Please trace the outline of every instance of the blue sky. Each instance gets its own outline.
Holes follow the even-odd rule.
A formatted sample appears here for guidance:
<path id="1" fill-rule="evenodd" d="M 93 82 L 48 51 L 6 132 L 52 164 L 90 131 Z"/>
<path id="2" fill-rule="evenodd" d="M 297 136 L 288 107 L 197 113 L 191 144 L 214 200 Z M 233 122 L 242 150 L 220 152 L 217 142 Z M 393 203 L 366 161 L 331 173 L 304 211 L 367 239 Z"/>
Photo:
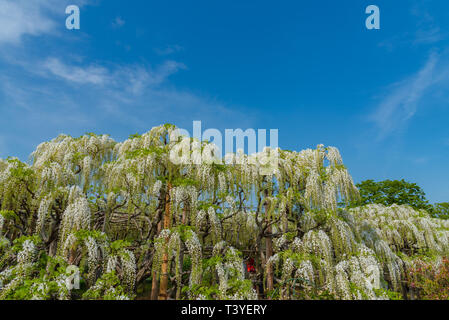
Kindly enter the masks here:
<path id="1" fill-rule="evenodd" d="M 159 124 L 169 122 L 191 131 L 193 120 L 201 120 L 204 128 L 250 128 L 279 129 L 279 144 L 282 148 L 298 150 L 322 144 L 338 146 L 355 182 L 367 179 L 405 179 L 421 185 L 432 202 L 449 201 L 449 171 L 447 167 L 449 151 L 449 1 L 382 0 L 319 1 L 210 1 L 26 0 L 0 0 L 0 157 L 15 156 L 25 159 L 39 143 L 63 133 L 79 136 L 86 132 L 109 133 L 119 141 L 136 132 L 142 133 Z M 65 9 L 70 3 L 81 7 L 81 30 L 65 29 Z M 379 6 L 381 13 L 381 30 L 365 29 L 365 8 L 372 4 Z"/>

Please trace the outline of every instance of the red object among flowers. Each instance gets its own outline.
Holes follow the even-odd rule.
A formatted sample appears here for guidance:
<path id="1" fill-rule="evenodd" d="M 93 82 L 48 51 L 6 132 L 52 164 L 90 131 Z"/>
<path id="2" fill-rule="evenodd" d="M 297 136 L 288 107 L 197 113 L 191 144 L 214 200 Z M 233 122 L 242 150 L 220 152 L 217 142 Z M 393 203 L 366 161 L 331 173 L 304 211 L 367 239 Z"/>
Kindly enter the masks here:
<path id="1" fill-rule="evenodd" d="M 247 272 L 251 273 L 255 273 L 256 271 L 254 264 L 255 263 L 253 258 L 251 258 L 247 260 L 246 264 L 247 268 Z"/>

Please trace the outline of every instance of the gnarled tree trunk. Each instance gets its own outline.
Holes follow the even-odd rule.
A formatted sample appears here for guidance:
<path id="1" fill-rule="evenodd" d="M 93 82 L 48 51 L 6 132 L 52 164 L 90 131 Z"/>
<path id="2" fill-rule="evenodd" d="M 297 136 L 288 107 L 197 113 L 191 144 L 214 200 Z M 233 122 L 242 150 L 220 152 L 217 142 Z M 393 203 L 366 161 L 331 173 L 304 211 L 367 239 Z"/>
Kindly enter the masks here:
<path id="1" fill-rule="evenodd" d="M 269 260 L 273 254 L 273 246 L 271 234 L 272 230 L 271 226 L 267 228 L 268 237 L 267 235 L 265 243 L 266 247 L 266 262 L 268 263 Z M 270 264 L 267 268 L 266 273 L 267 271 L 267 292 L 270 292 L 269 293 L 273 290 L 274 286 L 274 277 L 273 266 Z M 268 299 L 271 299 L 270 295 L 269 297 L 268 295 Z"/>
<path id="2" fill-rule="evenodd" d="M 157 273 L 153 271 L 152 274 L 152 286 L 150 299 L 152 300 L 156 300 L 158 299 L 159 289 L 159 283 L 157 275 Z M 157 226 L 157 233 L 158 235 L 161 231 L 162 225 L 160 221 Z"/>
<path id="3" fill-rule="evenodd" d="M 167 300 L 168 278 L 168 272 L 169 266 L 168 257 L 168 253 L 166 250 L 163 255 L 161 270 L 160 290 L 158 300 Z M 170 199 L 171 184 L 168 181 L 166 194 L 164 220 L 163 218 L 164 229 L 170 229 L 171 223 Z M 168 238 L 166 241 L 168 242 Z"/>

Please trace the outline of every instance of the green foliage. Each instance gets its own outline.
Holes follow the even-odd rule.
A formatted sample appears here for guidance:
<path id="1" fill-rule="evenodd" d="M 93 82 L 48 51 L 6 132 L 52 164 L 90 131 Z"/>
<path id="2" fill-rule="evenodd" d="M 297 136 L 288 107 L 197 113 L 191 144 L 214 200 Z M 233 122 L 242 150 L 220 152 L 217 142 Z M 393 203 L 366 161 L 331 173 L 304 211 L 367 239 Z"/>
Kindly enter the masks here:
<path id="1" fill-rule="evenodd" d="M 434 217 L 447 220 L 449 219 L 449 202 L 446 202 L 442 203 L 438 203 L 434 204 L 433 209 L 430 214 Z"/>
<path id="2" fill-rule="evenodd" d="M 251 281 L 247 279 L 242 280 L 235 277 L 232 277 L 228 282 L 228 289 L 227 294 L 230 295 L 234 295 L 239 293 L 240 292 L 248 292 L 252 289 L 253 285 Z"/>
<path id="3" fill-rule="evenodd" d="M 350 282 L 349 285 L 351 294 L 355 297 L 359 296 L 364 300 L 368 300 L 368 296 L 364 293 L 364 290 L 362 289 L 354 283 L 352 282 Z"/>
<path id="4" fill-rule="evenodd" d="M 70 294 L 65 285 L 65 279 L 74 273 L 68 267 L 67 263 L 61 257 L 51 257 L 39 250 L 37 261 L 31 265 L 27 265 L 24 269 L 20 268 L 13 268 L 9 277 L 5 279 L 7 284 L 7 289 L 1 292 L 1 299 L 10 300 L 25 300 L 38 299 L 43 300 L 70 299 Z M 19 246 L 25 241 L 30 239 L 21 238 L 15 245 Z"/>
<path id="5" fill-rule="evenodd" d="M 134 151 L 128 151 L 126 155 L 127 159 L 134 159 L 148 156 L 153 154 L 159 157 L 163 156 L 164 154 L 168 153 L 168 149 L 156 146 L 150 146 L 150 147 L 142 149 L 132 150 Z"/>
<path id="6" fill-rule="evenodd" d="M 1 210 L 0 213 L 1 217 L 2 215 L 5 220 L 11 220 L 16 223 L 20 223 L 20 219 L 18 215 L 13 211 L 9 210 Z"/>
<path id="7" fill-rule="evenodd" d="M 175 181 L 172 181 L 172 185 L 177 187 L 182 186 L 197 186 L 198 184 L 198 182 L 193 179 L 182 177 L 178 177 L 173 180 Z"/>
<path id="8" fill-rule="evenodd" d="M 373 289 L 375 293 L 378 297 L 388 297 L 389 300 L 403 300 L 403 297 L 401 293 L 396 292 L 386 289 L 380 288 L 378 289 Z"/>
<path id="9" fill-rule="evenodd" d="M 174 228 L 173 227 L 173 231 L 177 231 L 179 235 L 181 240 L 184 242 L 188 239 L 191 238 L 192 234 L 190 231 L 193 231 L 194 228 L 190 226 L 186 225 L 180 225 Z"/>
<path id="10" fill-rule="evenodd" d="M 11 168 L 10 172 L 12 176 L 20 180 L 25 180 L 32 177 L 34 175 L 34 171 L 26 165 L 26 164 L 15 158 L 9 158 L 7 163 L 14 164 L 15 166 Z"/>
<path id="11" fill-rule="evenodd" d="M 113 242 L 112 242 L 109 247 L 111 251 L 112 254 L 116 254 L 120 252 L 121 250 L 126 248 L 130 246 L 132 244 L 128 241 L 124 240 L 118 240 Z"/>
<path id="12" fill-rule="evenodd" d="M 87 300 L 126 300 L 132 298 L 127 295 L 126 291 L 120 283 L 118 276 L 113 272 L 102 274 L 102 277 L 98 279 L 95 285 L 90 288 L 82 295 L 82 299 Z"/>
<path id="13" fill-rule="evenodd" d="M 198 201 L 197 208 L 198 206 L 198 210 L 203 210 L 207 212 L 210 207 L 211 207 L 215 210 L 219 210 L 221 208 L 217 205 L 209 203 L 211 202 L 209 201 Z"/>
<path id="14" fill-rule="evenodd" d="M 218 286 L 217 284 L 211 285 L 209 285 L 206 283 L 199 285 L 194 285 L 190 287 L 185 287 L 182 289 L 182 293 L 187 294 L 191 296 L 197 297 L 200 296 L 204 297 L 204 299 L 209 300 L 215 300 L 219 293 Z"/>
<path id="15" fill-rule="evenodd" d="M 222 263 L 223 262 L 223 258 L 221 256 L 215 255 L 217 256 L 212 256 L 211 258 L 207 259 L 203 259 L 203 269 L 206 270 L 212 268 L 214 268 L 218 263 Z"/>
<path id="16" fill-rule="evenodd" d="M 142 135 L 137 133 L 133 134 L 131 134 L 128 139 L 132 140 L 133 139 L 138 139 L 142 137 Z"/>
<path id="17" fill-rule="evenodd" d="M 33 235 L 31 236 L 23 236 L 19 238 L 14 240 L 12 250 L 17 253 L 18 252 L 19 252 L 23 249 L 23 245 L 25 241 L 29 240 L 35 244 L 36 245 L 40 244 L 41 242 L 41 240 L 39 236 L 37 235 Z"/>
<path id="18" fill-rule="evenodd" d="M 388 206 L 395 204 L 402 205 L 409 205 L 417 209 L 431 210 L 432 208 L 427 199 L 423 190 L 417 184 L 408 182 L 404 180 L 388 180 L 377 182 L 370 180 L 366 180 L 356 185 L 359 189 L 360 193 L 360 200 L 351 205 L 356 206 L 370 204 L 381 204 Z"/>

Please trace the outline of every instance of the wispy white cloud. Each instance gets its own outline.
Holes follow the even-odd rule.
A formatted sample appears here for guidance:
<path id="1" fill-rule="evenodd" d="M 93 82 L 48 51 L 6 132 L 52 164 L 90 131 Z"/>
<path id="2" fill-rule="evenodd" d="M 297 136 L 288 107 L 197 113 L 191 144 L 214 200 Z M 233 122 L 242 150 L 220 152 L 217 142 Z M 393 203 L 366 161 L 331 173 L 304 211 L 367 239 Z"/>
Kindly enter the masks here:
<path id="1" fill-rule="evenodd" d="M 126 23 L 126 22 L 122 17 L 118 16 L 119 17 L 116 17 L 112 23 L 112 27 L 117 28 L 123 27 Z"/>
<path id="2" fill-rule="evenodd" d="M 431 12 L 430 14 L 428 3 L 421 0 L 419 2 L 415 2 L 411 7 L 410 12 L 409 12 L 413 20 L 413 24 L 404 32 L 399 33 L 389 38 L 382 40 L 378 45 L 391 51 L 400 46 L 419 46 L 434 45 L 444 40 L 448 37 L 449 33 L 444 31 L 440 28 L 439 23 L 435 18 Z"/>
<path id="3" fill-rule="evenodd" d="M 99 85 L 103 84 L 108 81 L 110 76 L 108 70 L 102 67 L 93 66 L 89 66 L 84 68 L 76 66 L 73 66 L 62 63 L 59 59 L 55 58 L 50 58 L 43 64 L 44 68 L 54 75 L 68 81 L 83 84 L 92 84 Z"/>
<path id="4" fill-rule="evenodd" d="M 390 93 L 385 96 L 379 104 L 374 112 L 371 116 L 371 120 L 375 122 L 379 130 L 379 137 L 383 138 L 394 131 L 404 126 L 416 113 L 423 97 L 433 88 L 440 85 L 447 84 L 449 77 L 449 65 L 446 63 L 447 59 L 447 54 L 440 54 L 432 53 L 423 67 L 415 74 L 391 86 Z"/>
<path id="5" fill-rule="evenodd" d="M 182 46 L 178 45 L 170 45 L 163 48 L 155 48 L 154 51 L 159 55 L 163 56 L 165 55 L 169 55 L 183 50 L 184 49 Z"/>
<path id="6" fill-rule="evenodd" d="M 412 40 L 413 44 L 431 44 L 436 43 L 442 40 L 447 36 L 443 33 L 433 15 L 429 13 L 427 5 L 420 2 L 421 3 L 416 3 L 412 6 L 411 13 L 415 19 L 417 28 L 415 32 Z"/>
<path id="7" fill-rule="evenodd" d="M 46 34 L 56 34 L 59 29 L 57 26 L 58 21 L 62 26 L 65 25 L 58 20 L 65 15 L 65 7 L 71 2 L 68 0 L 0 0 L 0 44 L 17 44 L 21 42 L 25 36 L 38 36 Z M 77 1 L 77 5 L 82 6 L 88 3 L 88 0 Z"/>
<path id="8" fill-rule="evenodd" d="M 415 36 L 413 42 L 415 44 L 431 44 L 436 43 L 444 39 L 446 37 L 445 36 L 441 31 L 440 27 L 436 26 L 431 26 L 433 27 L 422 29 L 418 29 L 415 34 Z"/>
<path id="9" fill-rule="evenodd" d="M 43 63 L 43 67 L 41 71 L 46 72 L 53 76 L 60 78 L 70 83 L 92 85 L 105 86 L 117 89 L 130 91 L 134 93 L 139 93 L 145 88 L 158 86 L 163 83 L 172 75 L 176 73 L 180 70 L 186 68 L 184 64 L 174 61 L 166 61 L 155 69 L 149 67 L 139 66 L 130 66 L 124 65 L 113 68 L 108 68 L 104 66 L 94 65 L 81 66 L 62 62 L 61 59 L 53 57 L 48 59 Z"/>
<path id="10" fill-rule="evenodd" d="M 140 66 L 119 66 L 114 69 L 103 66 L 82 66 L 62 63 L 62 61 L 52 57 L 38 72 L 31 73 L 19 66 L 20 74 L 16 70 L 0 76 L 0 96 L 4 110 L 4 119 L 0 119 L 0 125 L 14 122 L 24 126 L 22 134 L 26 135 L 36 130 L 40 132 L 51 131 L 54 135 L 62 132 L 79 135 L 79 130 L 83 127 L 82 133 L 89 131 L 110 133 L 112 129 L 117 130 L 122 129 L 131 132 L 143 132 L 160 123 L 170 122 L 186 126 L 191 120 L 201 120 L 211 126 L 217 126 L 225 122 L 233 122 L 243 127 L 248 126 L 253 119 L 248 115 L 210 97 L 198 95 L 187 90 L 177 88 L 170 83 L 168 77 L 180 69 L 179 64 L 171 61 L 166 62 L 154 68 L 144 68 Z M 42 129 L 42 123 L 47 124 Z"/>
<path id="11" fill-rule="evenodd" d="M 33 1 L 25 0 L 0 0 L 0 43 L 18 43 L 24 35 L 38 35 L 49 32 L 54 28 L 55 24 L 53 20 L 46 14 L 44 12 L 47 8 L 47 1 L 43 1 L 37 0 Z"/>

